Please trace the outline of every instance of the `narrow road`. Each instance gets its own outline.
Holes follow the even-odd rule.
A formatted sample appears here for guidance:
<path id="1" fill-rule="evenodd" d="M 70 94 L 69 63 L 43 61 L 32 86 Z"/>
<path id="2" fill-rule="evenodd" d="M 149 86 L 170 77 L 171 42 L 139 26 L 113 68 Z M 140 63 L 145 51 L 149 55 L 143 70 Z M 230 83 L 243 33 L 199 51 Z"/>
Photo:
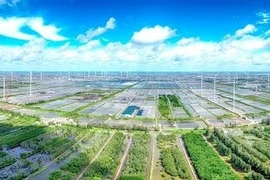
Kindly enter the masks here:
<path id="1" fill-rule="evenodd" d="M 81 179 L 84 174 L 90 166 L 97 158 L 103 151 L 104 149 L 110 141 L 113 136 L 115 132 L 113 132 L 105 143 L 100 150 L 96 155 L 90 162 L 87 166 L 88 167 L 85 167 L 81 173 L 80 173 L 76 179 L 77 180 Z"/>
<path id="2" fill-rule="evenodd" d="M 122 170 L 123 166 L 129 151 L 132 143 L 132 136 L 130 136 L 128 140 L 127 146 L 124 154 L 120 162 L 120 165 L 119 165 L 116 173 L 113 179 L 116 180 L 119 178 L 121 170 Z"/>
<path id="3" fill-rule="evenodd" d="M 153 145 L 154 141 L 154 138 L 151 132 L 150 136 L 151 134 L 151 139 L 150 141 L 148 154 L 147 167 L 146 179 L 150 180 L 151 168 L 153 156 L 152 151 L 153 153 L 154 143 Z"/>
<path id="4" fill-rule="evenodd" d="M 150 174 L 150 178 L 148 179 L 152 180 L 153 178 L 154 165 L 155 155 L 155 149 L 157 142 L 156 137 L 157 139 L 157 135 L 155 134 L 152 135 L 152 140 L 153 142 L 152 143 L 151 162 Z"/>
<path id="5" fill-rule="evenodd" d="M 200 178 L 198 178 L 194 168 L 191 163 L 190 159 L 187 153 L 187 151 L 184 145 L 183 141 L 181 137 L 178 137 L 177 140 L 177 142 L 180 146 L 185 156 L 187 162 L 190 168 L 192 175 L 192 176 L 194 180 L 198 180 Z"/>

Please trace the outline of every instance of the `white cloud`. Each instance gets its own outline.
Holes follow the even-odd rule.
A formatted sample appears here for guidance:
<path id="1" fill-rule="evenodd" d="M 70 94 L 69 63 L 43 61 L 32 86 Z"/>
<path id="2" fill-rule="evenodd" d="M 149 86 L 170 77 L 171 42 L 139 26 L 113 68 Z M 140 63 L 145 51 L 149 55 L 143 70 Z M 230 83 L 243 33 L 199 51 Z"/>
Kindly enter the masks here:
<path id="1" fill-rule="evenodd" d="M 259 19 L 259 21 L 257 21 L 257 24 L 268 24 L 270 19 L 270 13 L 264 12 L 259 12 L 256 14 Z"/>
<path id="2" fill-rule="evenodd" d="M 36 38 L 30 41 L 23 46 L 11 47 L 0 45 L 0 60 L 1 68 L 7 67 L 11 67 L 11 64 L 33 66 L 39 68 L 43 67 L 47 70 L 55 70 L 52 68 L 63 68 L 61 70 L 68 70 L 72 68 L 75 70 L 124 70 L 161 70 L 166 71 L 173 70 L 198 71 L 202 70 L 206 71 L 221 70 L 266 70 L 270 64 L 270 55 L 269 51 L 270 43 L 270 37 L 260 35 L 250 34 L 251 30 L 240 33 L 242 37 L 235 36 L 228 36 L 219 41 L 214 42 L 204 41 L 195 37 L 182 37 L 178 42 L 174 44 L 163 42 L 155 44 L 149 44 L 146 46 L 139 45 L 131 41 L 125 44 L 118 42 L 111 42 L 104 46 L 99 40 L 91 40 L 84 44 L 77 46 L 73 46 L 67 43 L 58 48 L 54 47 L 46 47 L 46 41 L 42 38 Z M 242 29 L 237 31 L 240 32 L 244 30 Z"/>
<path id="3" fill-rule="evenodd" d="M 48 40 L 55 41 L 62 41 L 67 40 L 67 38 L 60 35 L 57 33 L 62 29 L 59 29 L 53 25 L 44 25 L 43 19 L 41 18 L 32 18 L 28 20 L 27 24 L 30 28 L 38 33 L 44 38 Z"/>
<path id="4" fill-rule="evenodd" d="M 18 3 L 22 0 L 0 0 L 0 6 L 6 5 L 12 7 L 17 5 L 17 3 Z"/>
<path id="5" fill-rule="evenodd" d="M 254 25 L 250 24 L 246 25 L 243 29 L 240 29 L 235 32 L 235 36 L 240 37 L 245 36 L 243 35 L 251 34 L 257 31 L 257 29 Z"/>
<path id="6" fill-rule="evenodd" d="M 270 30 L 269 30 L 265 32 L 266 37 L 267 36 L 270 35 Z"/>
<path id="7" fill-rule="evenodd" d="M 44 25 L 43 19 L 41 18 L 21 18 L 15 17 L 7 18 L 5 19 L 0 17 L 0 35 L 12 38 L 23 40 L 31 40 L 37 37 L 36 35 L 25 33 L 21 31 L 22 26 L 23 27 L 28 27 L 39 34 L 44 38 L 48 40 L 55 41 L 62 41 L 68 39 L 60 35 L 57 33 L 61 30 L 52 25 Z"/>
<path id="8" fill-rule="evenodd" d="M 179 45 L 187 45 L 193 43 L 200 40 L 198 39 L 200 38 L 195 38 L 191 37 L 193 38 L 183 38 L 176 43 Z"/>
<path id="9" fill-rule="evenodd" d="M 161 43 L 170 38 L 174 36 L 176 30 L 172 30 L 170 27 L 166 26 L 163 26 L 157 25 L 154 27 L 146 27 L 142 28 L 139 32 L 135 32 L 132 37 L 131 41 L 135 43 L 142 44 L 152 44 Z"/>
<path id="10" fill-rule="evenodd" d="M 116 26 L 115 22 L 117 21 L 115 19 L 111 17 L 107 22 L 105 28 L 108 29 L 114 29 Z"/>
<path id="11" fill-rule="evenodd" d="M 84 34 L 82 34 L 78 35 L 77 40 L 82 43 L 86 43 L 95 37 L 99 36 L 103 34 L 107 31 L 109 30 L 113 30 L 116 26 L 116 22 L 115 18 L 111 17 L 107 22 L 105 26 L 103 27 L 99 27 L 96 29 L 90 29 Z"/>
<path id="12" fill-rule="evenodd" d="M 9 18 L 5 19 L 0 17 L 0 35 L 13 38 L 24 40 L 30 40 L 36 37 L 33 35 L 27 34 L 20 31 L 21 28 L 26 25 L 27 19 L 25 18 Z"/>

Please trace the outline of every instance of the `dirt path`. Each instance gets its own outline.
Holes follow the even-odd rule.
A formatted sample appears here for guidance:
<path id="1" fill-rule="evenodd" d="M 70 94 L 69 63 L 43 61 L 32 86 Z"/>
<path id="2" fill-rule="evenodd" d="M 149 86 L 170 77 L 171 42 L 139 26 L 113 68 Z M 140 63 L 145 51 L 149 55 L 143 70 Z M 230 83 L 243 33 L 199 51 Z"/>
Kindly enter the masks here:
<path id="1" fill-rule="evenodd" d="M 152 136 L 152 148 L 151 146 L 152 150 L 150 157 L 151 155 L 151 164 L 150 168 L 151 166 L 150 171 L 149 175 L 150 174 L 149 180 L 152 180 L 153 178 L 154 165 L 155 155 L 155 149 L 157 142 L 156 138 L 157 136 L 158 135 L 154 134 Z"/>
<path id="2" fill-rule="evenodd" d="M 149 147 L 147 166 L 147 174 L 146 179 L 150 180 L 151 173 L 152 169 L 152 161 L 154 157 L 153 156 L 154 142 L 154 138 L 153 136 L 155 135 L 151 134 L 151 138 L 150 142 Z"/>
<path id="3" fill-rule="evenodd" d="M 200 179 L 197 177 L 197 175 L 194 168 L 191 163 L 191 161 L 187 153 L 187 151 L 184 145 L 183 141 L 181 137 L 179 137 L 177 138 L 177 142 L 180 146 L 180 147 L 182 150 L 185 156 L 187 162 L 190 168 L 192 175 L 192 179 L 196 180 Z"/>
<path id="4" fill-rule="evenodd" d="M 77 180 L 81 179 L 84 174 L 90 166 L 97 158 L 102 152 L 103 150 L 109 142 L 113 136 L 115 132 L 113 132 L 105 143 L 100 150 L 96 155 L 90 162 L 87 166 L 88 167 L 85 167 L 81 173 L 80 173 L 76 179 Z"/>
<path id="5" fill-rule="evenodd" d="M 127 146 L 125 151 L 124 155 L 123 155 L 117 170 L 115 175 L 113 179 L 116 180 L 119 178 L 121 170 L 122 170 L 124 163 L 129 152 L 132 142 L 132 136 L 130 136 L 128 140 Z"/>

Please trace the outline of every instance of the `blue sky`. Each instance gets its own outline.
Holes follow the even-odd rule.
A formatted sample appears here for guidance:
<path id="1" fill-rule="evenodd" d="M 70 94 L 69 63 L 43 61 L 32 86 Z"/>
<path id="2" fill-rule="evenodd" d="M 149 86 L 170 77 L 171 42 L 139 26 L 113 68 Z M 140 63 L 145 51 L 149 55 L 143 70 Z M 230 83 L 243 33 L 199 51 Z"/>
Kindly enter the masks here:
<path id="1" fill-rule="evenodd" d="M 48 70 L 71 71 L 76 70 L 89 71 L 93 70 L 134 71 L 266 71 L 270 68 L 270 1 L 266 0 L 143 0 L 88 0 L 0 0 L 0 70 L 32 70 L 41 71 Z"/>

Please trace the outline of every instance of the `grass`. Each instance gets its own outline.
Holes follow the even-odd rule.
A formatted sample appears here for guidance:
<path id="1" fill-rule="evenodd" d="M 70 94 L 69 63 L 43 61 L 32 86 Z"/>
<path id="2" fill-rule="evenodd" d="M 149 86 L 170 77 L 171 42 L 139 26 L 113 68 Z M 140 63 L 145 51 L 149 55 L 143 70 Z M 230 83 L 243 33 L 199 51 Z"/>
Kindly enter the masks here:
<path id="1" fill-rule="evenodd" d="M 190 157 L 198 174 L 200 179 L 220 179 L 220 180 L 234 179 L 236 180 L 241 178 L 238 175 L 234 174 L 230 168 L 219 156 L 207 143 L 203 138 L 202 135 L 197 134 L 193 133 L 188 133 L 190 134 L 185 134 L 183 137 L 184 142 Z"/>

